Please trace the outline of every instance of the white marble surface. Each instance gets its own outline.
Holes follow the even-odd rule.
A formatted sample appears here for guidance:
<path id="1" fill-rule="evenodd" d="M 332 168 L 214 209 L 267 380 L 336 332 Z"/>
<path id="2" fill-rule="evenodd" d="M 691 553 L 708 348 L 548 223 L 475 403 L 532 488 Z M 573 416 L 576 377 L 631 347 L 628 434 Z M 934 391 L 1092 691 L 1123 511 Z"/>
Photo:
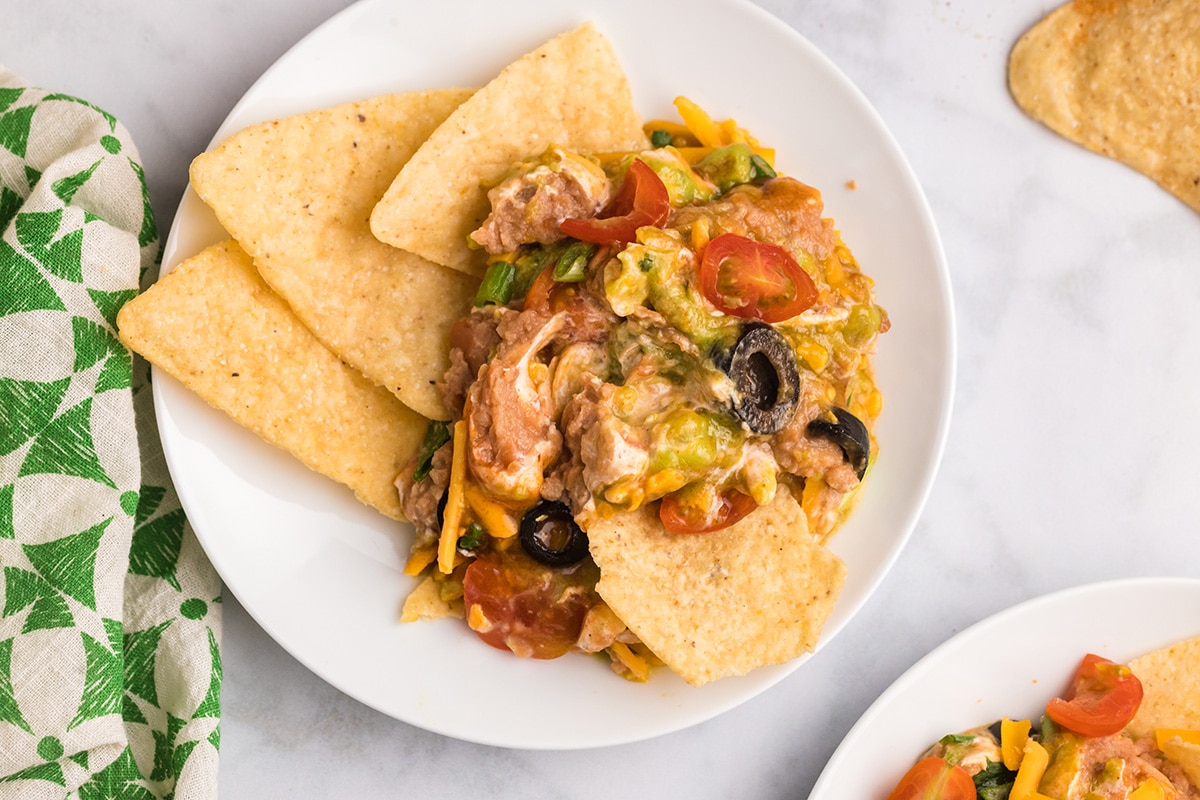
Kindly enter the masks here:
<path id="1" fill-rule="evenodd" d="M 575 752 L 514 752 L 452 741 L 385 717 L 328 686 L 285 653 L 226 595 L 221 796 L 599 798 L 618 792 L 634 797 L 805 798 L 837 743 L 879 693 L 922 655 L 966 626 L 1016 602 L 1057 589 L 1121 576 L 1194 575 L 1200 572 L 1200 472 L 1192 458 L 1199 438 L 1200 358 L 1200 218 L 1146 178 L 1057 138 L 1019 113 L 1005 89 L 1005 58 L 1016 37 L 1056 4 L 1039 0 L 760 0 L 761 4 L 814 42 L 864 91 L 900 142 L 929 198 L 945 245 L 955 291 L 960 362 L 953 425 L 940 475 L 909 546 L 862 613 L 807 665 L 757 699 L 697 727 L 638 744 Z M 342 0 L 248 2 L 0 0 L 0 62 L 40 86 L 78 95 L 114 113 L 132 132 L 143 157 L 160 228 L 166 231 L 186 182 L 187 166 L 256 77 L 309 30 L 348 4 Z"/>

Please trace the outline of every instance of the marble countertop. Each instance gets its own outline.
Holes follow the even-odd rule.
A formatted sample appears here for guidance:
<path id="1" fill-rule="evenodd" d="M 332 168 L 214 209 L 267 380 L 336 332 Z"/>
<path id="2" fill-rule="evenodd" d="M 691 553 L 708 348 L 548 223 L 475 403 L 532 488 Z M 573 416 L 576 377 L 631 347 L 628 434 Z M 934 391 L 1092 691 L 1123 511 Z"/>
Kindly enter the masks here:
<path id="1" fill-rule="evenodd" d="M 602 798 L 616 792 L 647 797 L 805 798 L 837 744 L 872 701 L 921 656 L 967 626 L 1014 603 L 1061 588 L 1127 576 L 1188 576 L 1200 573 L 1200 472 L 1192 458 L 1200 437 L 1200 382 L 1191 367 L 1200 362 L 1200 219 L 1187 207 L 1126 167 L 1068 143 L 1022 115 L 1006 92 L 1006 55 L 1019 35 L 1057 4 L 1042 0 L 759 0 L 831 58 L 864 92 L 899 142 L 927 195 L 943 239 L 955 292 L 959 358 L 954 417 L 942 467 L 910 544 L 861 613 L 812 660 L 766 693 L 704 724 L 641 743 L 584 751 L 534 752 L 497 749 L 444 738 L 386 717 L 332 688 L 285 653 L 226 592 L 221 797 L 381 797 Z M 28 3 L 0 2 L 0 62 L 37 85 L 83 97 L 116 115 L 131 131 L 142 155 L 160 228 L 166 232 L 186 184 L 188 162 L 205 146 L 232 106 L 264 70 L 307 32 L 348 4 L 345 0 L 230 2 L 51 0 Z"/>

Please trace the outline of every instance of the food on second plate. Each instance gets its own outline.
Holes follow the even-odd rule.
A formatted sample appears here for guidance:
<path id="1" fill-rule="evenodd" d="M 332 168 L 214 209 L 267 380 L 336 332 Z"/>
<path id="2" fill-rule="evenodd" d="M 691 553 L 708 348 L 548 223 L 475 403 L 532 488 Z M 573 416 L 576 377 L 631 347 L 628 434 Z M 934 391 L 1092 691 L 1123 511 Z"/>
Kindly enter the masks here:
<path id="1" fill-rule="evenodd" d="M 1147 175 L 1194 209 L 1200 212 L 1200 148 L 1195 143 L 1200 126 L 1200 105 L 1195 98 L 1195 87 L 1200 84 L 1200 3 L 1195 0 L 1075 0 L 1055 10 L 1026 33 L 1015 46 L 1009 60 L 1009 84 L 1015 100 L 1030 115 L 1063 136 L 1097 152 L 1116 159 Z"/>
<path id="2" fill-rule="evenodd" d="M 794 658 L 812 649 L 844 581 L 845 566 L 822 545 L 844 518 L 869 465 L 872 427 L 881 405 L 869 357 L 888 322 L 866 278 L 827 217 L 818 190 L 775 172 L 767 151 L 733 121 L 717 122 L 685 97 L 676 100 L 683 122 L 647 123 L 654 145 L 627 152 L 579 153 L 555 144 L 516 163 L 487 190 L 492 210 L 470 235 L 488 264 L 473 311 L 454 324 L 449 370 L 440 385 L 453 424 L 432 426 L 429 448 L 399 482 L 406 513 L 418 529 L 408 570 L 442 586 L 441 598 L 461 597 L 468 623 L 485 641 L 524 656 L 554 657 L 570 650 L 607 651 L 620 673 L 643 678 L 646 652 L 695 685 Z M 581 539 L 589 543 L 569 557 L 543 552 L 544 541 Z M 529 519 L 562 518 L 531 540 L 519 534 Z M 424 587 L 417 616 L 435 616 Z"/>
<path id="3" fill-rule="evenodd" d="M 393 484 L 395 474 L 419 447 L 425 421 L 385 390 L 375 385 L 323 346 L 301 323 L 286 304 L 264 284 L 246 253 L 234 242 L 226 240 L 193 256 L 121 309 L 117 323 L 122 342 L 162 368 L 208 402 L 267 441 L 293 454 L 309 467 L 350 487 L 358 499 L 394 519 L 403 518 Z"/>
<path id="4" fill-rule="evenodd" d="M 888 800 L 1152 800 L 1180 800 L 1200 797 L 1200 699 L 1196 675 L 1200 674 L 1200 639 L 1193 639 L 1153 652 L 1122 666 L 1090 653 L 1082 659 L 1062 696 L 1050 699 L 1040 720 L 1006 718 L 992 725 L 945 736 L 925 753 L 888 795 Z"/>

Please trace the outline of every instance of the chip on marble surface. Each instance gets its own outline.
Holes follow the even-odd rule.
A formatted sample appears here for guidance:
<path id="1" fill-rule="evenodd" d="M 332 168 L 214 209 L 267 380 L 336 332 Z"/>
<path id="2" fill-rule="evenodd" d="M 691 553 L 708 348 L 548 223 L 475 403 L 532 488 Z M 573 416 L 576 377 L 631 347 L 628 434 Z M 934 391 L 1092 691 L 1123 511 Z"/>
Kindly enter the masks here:
<path id="1" fill-rule="evenodd" d="M 609 42 L 589 22 L 550 41 L 516 61 L 452 113 L 408 161 L 371 215 L 371 230 L 382 241 L 471 275 L 482 276 L 485 268 L 483 254 L 469 245 L 468 235 L 480 226 L 489 213 L 487 186 L 503 177 L 517 162 L 540 155 L 552 143 L 580 153 L 643 149 L 648 146 L 626 77 Z"/>
<path id="2" fill-rule="evenodd" d="M 416 149 L 471 92 L 467 90 L 442 90 L 386 95 L 251 126 L 193 160 L 190 172 L 193 188 L 214 211 L 222 225 L 252 257 L 263 278 L 289 304 L 299 319 L 332 351 L 427 418 L 448 417 L 435 386 L 448 367 L 450 326 L 471 307 L 478 281 L 375 240 L 368 225 L 372 209 Z"/>
<path id="3" fill-rule="evenodd" d="M 688 683 L 696 686 L 727 676 L 740 675 L 758 667 L 786 662 L 812 650 L 845 580 L 846 568 L 840 558 L 819 544 L 809 532 L 803 509 L 782 486 L 774 501 L 727 528 L 703 534 L 679 535 L 664 530 L 654 505 L 593 522 L 588 529 L 591 553 L 601 572 L 596 591 L 648 648 Z"/>
<path id="4" fill-rule="evenodd" d="M 1009 55 L 1009 86 L 1014 98 L 1024 111 L 1059 134 L 1090 149 L 1120 161 L 1147 175 L 1195 210 L 1200 212 L 1200 0 L 1075 0 L 1056 9 L 1022 36 Z"/>
<path id="5" fill-rule="evenodd" d="M 257 274 L 249 256 L 232 240 L 214 245 L 184 262 L 120 310 L 117 321 L 121 341 L 237 422 L 272 444 L 289 452 L 310 468 L 351 488 L 359 500 L 394 519 L 403 519 L 394 481 L 402 466 L 414 456 L 424 436 L 426 421 L 381 387 L 376 386 L 325 348 Z"/>

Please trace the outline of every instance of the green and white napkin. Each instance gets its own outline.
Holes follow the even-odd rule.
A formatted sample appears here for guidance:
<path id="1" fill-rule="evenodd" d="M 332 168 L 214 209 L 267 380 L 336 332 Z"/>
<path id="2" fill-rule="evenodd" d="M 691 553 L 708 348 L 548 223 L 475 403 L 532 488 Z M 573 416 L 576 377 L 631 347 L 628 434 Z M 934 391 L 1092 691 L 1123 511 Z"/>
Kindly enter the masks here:
<path id="1" fill-rule="evenodd" d="M 156 274 L 159 244 L 142 168 L 129 135 L 113 116 L 80 99 L 28 87 L 0 66 L 0 798 L 215 798 L 219 742 L 221 609 L 219 580 L 188 525 L 167 473 L 154 420 L 147 364 L 132 357 L 115 336 L 116 311 Z"/>

